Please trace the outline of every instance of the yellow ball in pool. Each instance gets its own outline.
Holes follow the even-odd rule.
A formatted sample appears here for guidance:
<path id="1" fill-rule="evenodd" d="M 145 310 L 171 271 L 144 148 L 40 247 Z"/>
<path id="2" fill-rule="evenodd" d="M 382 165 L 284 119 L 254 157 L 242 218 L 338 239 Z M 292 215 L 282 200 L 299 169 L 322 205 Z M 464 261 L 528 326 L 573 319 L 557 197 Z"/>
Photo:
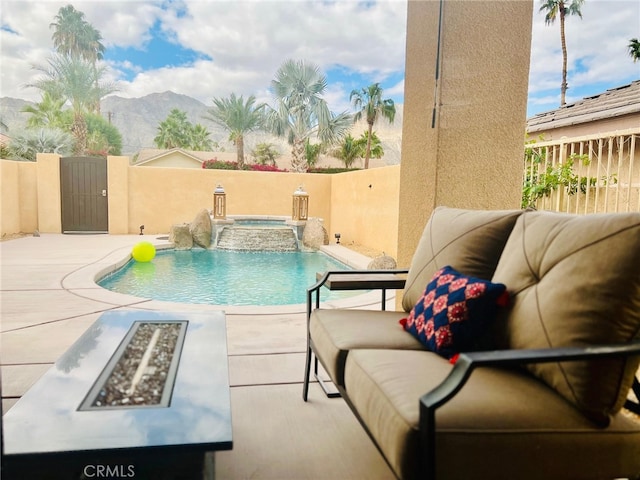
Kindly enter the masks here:
<path id="1" fill-rule="evenodd" d="M 156 251 L 154 245 L 149 242 L 144 241 L 138 243 L 133 247 L 131 255 L 138 262 L 144 263 L 149 262 L 155 257 Z"/>

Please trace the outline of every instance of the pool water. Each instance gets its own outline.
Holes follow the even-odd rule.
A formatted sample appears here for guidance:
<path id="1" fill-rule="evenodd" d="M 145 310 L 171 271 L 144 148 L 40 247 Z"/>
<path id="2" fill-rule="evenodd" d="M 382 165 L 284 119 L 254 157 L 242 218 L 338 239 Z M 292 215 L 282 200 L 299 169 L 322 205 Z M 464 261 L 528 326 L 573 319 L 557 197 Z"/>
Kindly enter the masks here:
<path id="1" fill-rule="evenodd" d="M 218 250 L 195 249 L 182 251 L 174 250 L 159 251 L 151 262 L 141 263 L 132 260 L 120 269 L 96 282 L 102 287 L 117 292 L 140 297 L 172 302 L 221 305 L 282 305 L 306 303 L 306 289 L 316 282 L 316 273 L 331 270 L 349 270 L 347 266 L 320 252 L 245 252 Z M 322 301 L 348 297 L 362 292 L 331 291 L 323 289 Z"/>

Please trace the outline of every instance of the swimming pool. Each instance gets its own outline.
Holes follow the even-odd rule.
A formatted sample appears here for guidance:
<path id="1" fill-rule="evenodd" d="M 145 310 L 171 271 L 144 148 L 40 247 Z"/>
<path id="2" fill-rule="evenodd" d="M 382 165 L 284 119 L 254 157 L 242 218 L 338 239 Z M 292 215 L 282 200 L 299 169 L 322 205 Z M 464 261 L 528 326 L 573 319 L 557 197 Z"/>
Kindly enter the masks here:
<path id="1" fill-rule="evenodd" d="M 250 305 L 282 305 L 306 303 L 306 288 L 316 282 L 316 273 L 331 270 L 348 270 L 349 267 L 320 252 L 246 252 L 218 250 L 194 249 L 190 250 L 159 250 L 153 261 L 148 263 L 130 262 L 97 282 L 100 286 L 109 290 L 145 298 L 184 303 L 243 306 Z M 351 296 L 363 292 L 327 291 L 322 296 L 323 300 L 334 300 Z"/>

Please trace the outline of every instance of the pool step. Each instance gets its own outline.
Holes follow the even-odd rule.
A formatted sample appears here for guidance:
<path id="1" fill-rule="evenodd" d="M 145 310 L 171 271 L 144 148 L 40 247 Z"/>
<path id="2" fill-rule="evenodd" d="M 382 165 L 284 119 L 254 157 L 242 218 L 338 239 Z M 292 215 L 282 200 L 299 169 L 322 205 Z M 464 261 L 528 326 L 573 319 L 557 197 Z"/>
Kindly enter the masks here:
<path id="1" fill-rule="evenodd" d="M 296 236 L 292 228 L 288 227 L 272 227 L 230 226 L 223 229 L 218 236 L 217 249 L 248 251 L 298 251 L 298 244 Z"/>

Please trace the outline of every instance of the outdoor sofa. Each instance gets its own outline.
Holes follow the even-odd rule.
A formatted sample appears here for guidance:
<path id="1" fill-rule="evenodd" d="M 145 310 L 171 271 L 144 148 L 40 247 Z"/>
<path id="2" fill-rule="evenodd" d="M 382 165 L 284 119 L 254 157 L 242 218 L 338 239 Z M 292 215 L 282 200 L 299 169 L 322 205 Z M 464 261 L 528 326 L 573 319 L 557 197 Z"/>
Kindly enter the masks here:
<path id="1" fill-rule="evenodd" d="M 426 226 L 408 271 L 397 270 L 393 274 L 407 273 L 401 311 L 312 308 L 312 293 L 319 308 L 319 291 L 329 274 L 309 289 L 308 348 L 303 397 L 307 402 L 312 355 L 319 361 L 399 479 L 424 479 L 595 479 L 640 478 L 640 421 L 623 408 L 640 363 L 640 213 L 579 215 L 534 211 L 479 211 L 437 207 Z M 443 277 L 443 267 L 452 267 L 457 280 L 466 278 L 491 280 L 490 286 L 505 285 L 507 294 L 496 296 L 478 311 L 470 302 L 468 316 L 456 325 L 438 323 L 456 334 L 454 343 L 432 344 L 437 335 L 426 327 L 426 319 L 442 322 L 426 299 Z"/>

